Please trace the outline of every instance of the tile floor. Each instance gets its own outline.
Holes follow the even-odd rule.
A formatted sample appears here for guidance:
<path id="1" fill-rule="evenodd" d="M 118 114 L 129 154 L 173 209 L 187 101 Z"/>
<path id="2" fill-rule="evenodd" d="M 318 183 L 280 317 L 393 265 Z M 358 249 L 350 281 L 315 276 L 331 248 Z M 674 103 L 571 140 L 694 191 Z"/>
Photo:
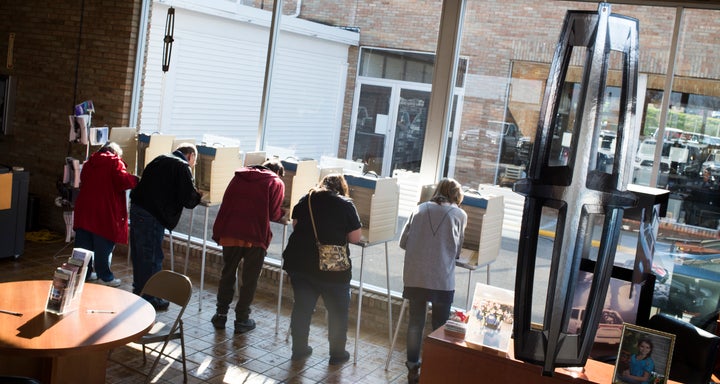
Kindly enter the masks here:
<path id="1" fill-rule="evenodd" d="M 229 318 L 227 329 L 216 331 L 209 322 L 214 312 L 216 285 L 206 282 L 200 311 L 198 291 L 199 281 L 192 277 L 195 293 L 184 315 L 188 372 L 188 383 L 407 383 L 403 343 L 400 339 L 394 350 L 389 368 L 385 370 L 388 347 L 387 333 L 379 333 L 361 328 L 357 361 L 354 365 L 353 358 L 342 366 L 330 366 L 324 319 L 321 313 L 315 316 L 311 328 L 310 344 L 314 349 L 312 356 L 303 362 L 290 361 L 291 345 L 286 336 L 289 324 L 290 306 L 284 303 L 276 335 L 277 292 L 257 292 L 252 317 L 257 321 L 257 329 L 242 335 L 234 335 L 231 328 L 233 318 Z M 26 241 L 24 253 L 19 259 L 0 259 L 0 282 L 39 279 L 50 279 L 53 269 L 70 255 L 72 244 L 67 245 L 62 238 L 52 237 L 41 241 Z M 150 365 L 143 366 L 141 349 L 136 345 L 131 344 L 114 350 L 107 371 L 107 383 L 127 384 L 144 382 L 145 376 L 135 370 L 146 372 Z M 168 359 L 162 360 L 154 374 L 153 383 L 182 383 L 182 364 Z M 131 290 L 132 269 L 123 252 L 113 260 L 113 271 L 123 282 L 119 289 Z M 355 343 L 355 327 L 352 321 L 349 325 L 347 349 L 352 355 Z M 158 313 L 158 320 L 172 319 L 176 309 L 171 307 L 169 311 Z M 179 354 L 179 343 L 168 346 Z"/>

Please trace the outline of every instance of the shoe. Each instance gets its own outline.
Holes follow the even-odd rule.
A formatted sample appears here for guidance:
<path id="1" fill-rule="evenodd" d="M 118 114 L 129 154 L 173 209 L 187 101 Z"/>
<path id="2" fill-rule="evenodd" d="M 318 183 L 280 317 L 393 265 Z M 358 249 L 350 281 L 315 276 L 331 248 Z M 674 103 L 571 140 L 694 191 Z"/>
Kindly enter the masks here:
<path id="1" fill-rule="evenodd" d="M 119 279 L 114 279 L 110 281 L 105 281 L 100 279 L 95 281 L 97 282 L 95 283 L 111 287 L 117 287 L 121 285 L 122 281 Z"/>
<path id="2" fill-rule="evenodd" d="M 350 357 L 350 355 L 348 351 L 344 351 L 342 355 L 336 356 L 331 356 L 329 360 L 329 365 L 339 365 L 349 361 Z"/>
<path id="3" fill-rule="evenodd" d="M 164 311 L 168 309 L 169 307 L 169 301 L 162 299 L 154 297 L 153 297 L 147 301 L 153 306 L 156 311 Z"/>
<path id="4" fill-rule="evenodd" d="M 308 346 L 304 346 L 306 347 L 304 348 L 299 351 L 293 351 L 291 358 L 294 361 L 301 360 L 305 359 L 311 355 L 313 351 L 312 347 Z"/>
<path id="5" fill-rule="evenodd" d="M 94 272 L 92 272 L 89 277 L 86 278 L 86 282 L 90 282 L 98 280 L 98 277 L 96 273 Z"/>
<path id="6" fill-rule="evenodd" d="M 255 321 L 251 319 L 247 319 L 242 321 L 236 320 L 234 323 L 234 333 L 237 334 L 242 334 L 252 330 L 255 329 L 256 325 Z"/>
<path id="7" fill-rule="evenodd" d="M 225 325 L 227 318 L 227 314 L 221 314 L 217 313 L 212 317 L 211 322 L 212 324 L 215 329 L 225 329 Z"/>
<path id="8" fill-rule="evenodd" d="M 408 369 L 408 373 L 407 377 L 408 381 L 408 384 L 415 384 L 419 383 L 420 375 L 420 363 L 418 363 L 406 362 L 406 366 Z"/>

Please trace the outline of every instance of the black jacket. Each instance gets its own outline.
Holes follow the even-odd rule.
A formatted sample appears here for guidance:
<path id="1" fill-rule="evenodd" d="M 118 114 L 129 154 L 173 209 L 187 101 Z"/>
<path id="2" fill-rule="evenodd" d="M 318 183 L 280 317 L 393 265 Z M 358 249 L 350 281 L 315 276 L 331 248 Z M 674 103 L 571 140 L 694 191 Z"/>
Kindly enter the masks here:
<path id="1" fill-rule="evenodd" d="M 181 216 L 183 207 L 191 209 L 199 204 L 202 196 L 195 187 L 192 173 L 185 157 L 181 152 L 176 151 L 169 155 L 161 155 L 152 160 L 144 169 L 142 176 L 137 186 L 130 193 L 131 203 L 139 206 L 149 212 L 166 228 L 170 230 L 175 228 Z"/>

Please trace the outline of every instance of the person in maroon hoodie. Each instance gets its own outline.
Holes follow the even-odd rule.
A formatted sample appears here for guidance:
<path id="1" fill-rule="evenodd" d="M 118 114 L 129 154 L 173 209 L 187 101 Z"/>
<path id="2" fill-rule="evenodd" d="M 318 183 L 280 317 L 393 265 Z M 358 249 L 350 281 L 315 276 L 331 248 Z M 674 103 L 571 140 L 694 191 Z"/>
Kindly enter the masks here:
<path id="1" fill-rule="evenodd" d="M 213 227 L 213 240 L 223 247 L 223 266 L 217 294 L 216 314 L 212 317 L 211 322 L 216 329 L 224 329 L 230 304 L 233 300 L 236 282 L 236 272 L 242 260 L 241 285 L 235 309 L 234 334 L 246 333 L 256 327 L 255 321 L 249 317 L 251 312 L 250 306 L 253 300 L 258 280 L 272 235 L 270 222 L 286 222 L 285 213 L 281 207 L 284 197 L 284 185 L 280 177 L 284 174 L 284 168 L 278 160 L 268 160 L 264 164 L 240 168 L 236 171 L 226 190 Z"/>
<path id="2" fill-rule="evenodd" d="M 116 279 L 110 268 L 110 258 L 116 243 L 128 244 L 128 214 L 126 198 L 126 190 L 134 188 L 138 182 L 138 177 L 127 172 L 126 165 L 122 159 L 123 152 L 119 145 L 113 142 L 107 142 L 83 164 L 80 179 L 80 190 L 74 208 L 75 247 L 89 250 L 94 252 L 94 270 L 100 284 L 116 287 L 121 284 L 121 279 Z M 92 264 L 88 271 L 88 279 L 93 274 Z"/>

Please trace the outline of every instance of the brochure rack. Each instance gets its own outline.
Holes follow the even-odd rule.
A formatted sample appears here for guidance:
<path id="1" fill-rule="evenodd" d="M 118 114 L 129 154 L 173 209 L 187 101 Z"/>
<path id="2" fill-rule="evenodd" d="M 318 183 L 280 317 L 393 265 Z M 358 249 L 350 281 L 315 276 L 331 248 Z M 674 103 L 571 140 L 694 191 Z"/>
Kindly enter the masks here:
<path id="1" fill-rule="evenodd" d="M 82 248 L 75 248 L 68 261 L 57 268 L 54 274 L 52 283 L 50 287 L 46 307 L 46 312 L 58 315 L 62 315 L 77 310 L 84 286 L 88 265 L 93 255 L 93 252 Z"/>

